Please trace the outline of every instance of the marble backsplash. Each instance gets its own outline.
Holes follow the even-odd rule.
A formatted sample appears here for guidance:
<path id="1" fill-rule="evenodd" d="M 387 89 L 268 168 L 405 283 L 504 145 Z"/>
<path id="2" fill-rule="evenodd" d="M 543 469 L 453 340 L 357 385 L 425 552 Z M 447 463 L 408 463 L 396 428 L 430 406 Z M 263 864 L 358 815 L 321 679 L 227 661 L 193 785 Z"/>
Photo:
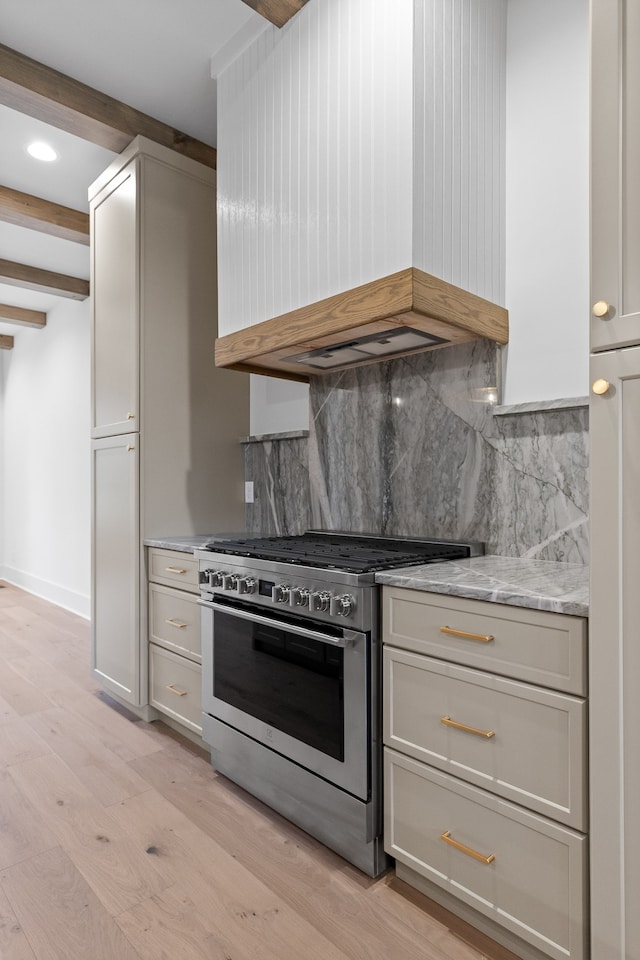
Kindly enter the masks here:
<path id="1" fill-rule="evenodd" d="M 248 529 L 254 532 L 298 533 L 310 526 L 384 534 L 484 540 L 488 552 L 503 555 L 578 562 L 588 561 L 588 410 L 582 407 L 493 416 L 493 406 L 486 402 L 487 389 L 496 385 L 500 360 L 496 346 L 487 341 L 479 341 L 314 378 L 310 391 L 310 436 L 246 444 L 245 476 L 256 484 L 257 502 L 247 508 Z"/>

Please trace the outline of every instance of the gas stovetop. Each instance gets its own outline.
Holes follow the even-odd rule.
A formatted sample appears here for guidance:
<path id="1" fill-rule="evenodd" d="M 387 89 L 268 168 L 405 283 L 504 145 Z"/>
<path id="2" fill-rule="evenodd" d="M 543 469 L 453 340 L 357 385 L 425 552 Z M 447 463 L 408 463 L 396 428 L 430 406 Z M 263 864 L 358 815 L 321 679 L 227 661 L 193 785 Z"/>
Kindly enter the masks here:
<path id="1" fill-rule="evenodd" d="M 326 570 L 332 570 L 358 574 L 375 572 L 400 567 L 464 558 L 484 552 L 481 544 L 430 539 L 380 537 L 357 534 L 348 534 L 318 531 L 310 531 L 302 535 L 281 537 L 249 538 L 208 542 L 204 548 L 217 554 L 230 555 Z"/>

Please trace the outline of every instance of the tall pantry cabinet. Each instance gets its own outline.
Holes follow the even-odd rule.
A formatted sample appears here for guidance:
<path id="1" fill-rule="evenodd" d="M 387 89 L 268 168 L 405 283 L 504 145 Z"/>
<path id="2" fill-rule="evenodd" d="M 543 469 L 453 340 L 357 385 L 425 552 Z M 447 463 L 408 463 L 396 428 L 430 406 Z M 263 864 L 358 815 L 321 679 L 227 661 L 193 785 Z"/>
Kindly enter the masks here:
<path id="1" fill-rule="evenodd" d="M 215 171 L 139 136 L 90 187 L 92 320 L 92 668 L 107 690 L 136 709 L 148 705 L 146 578 L 143 542 L 145 538 L 201 534 L 244 527 L 240 437 L 248 432 L 248 376 L 214 367 L 214 342 L 217 331 L 216 230 Z"/>
<path id="2" fill-rule="evenodd" d="M 640 6 L 636 0 L 592 0 L 592 116 L 591 291 L 592 295 L 590 436 L 591 440 L 591 592 L 590 607 L 591 955 L 594 960 L 640 960 L 640 819 L 638 812 L 640 801 L 640 604 L 638 546 L 640 539 L 640 264 Z"/>

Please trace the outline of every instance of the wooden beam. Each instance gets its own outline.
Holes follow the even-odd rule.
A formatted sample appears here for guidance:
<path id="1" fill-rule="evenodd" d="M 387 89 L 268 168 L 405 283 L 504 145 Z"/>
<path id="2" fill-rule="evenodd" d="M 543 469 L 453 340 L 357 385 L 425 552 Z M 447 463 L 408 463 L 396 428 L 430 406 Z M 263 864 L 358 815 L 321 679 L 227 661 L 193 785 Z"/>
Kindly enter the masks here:
<path id="1" fill-rule="evenodd" d="M 6 260 L 0 258 L 0 282 L 29 289 L 77 300 L 85 300 L 89 295 L 89 281 Z"/>
<path id="2" fill-rule="evenodd" d="M 92 88 L 3 45 L 0 45 L 0 103 L 120 154 L 136 135 L 142 135 L 210 167 L 216 167 L 216 152 L 214 148 Z"/>
<path id="3" fill-rule="evenodd" d="M 7 350 L 11 350 L 14 346 L 14 340 L 13 336 L 5 335 L 0 335 L 0 349 Z"/>
<path id="4" fill-rule="evenodd" d="M 275 25 L 280 28 L 284 26 L 309 0 L 242 0 L 245 4 Z"/>
<path id="5" fill-rule="evenodd" d="M 16 225 L 32 229 L 67 240 L 89 245 L 89 215 L 84 213 L 38 197 L 21 192 L 5 186 L 0 186 L 0 220 Z"/>
<path id="6" fill-rule="evenodd" d="M 0 303 L 0 320 L 3 321 L 36 328 L 41 328 L 46 325 L 47 317 L 47 313 Z"/>

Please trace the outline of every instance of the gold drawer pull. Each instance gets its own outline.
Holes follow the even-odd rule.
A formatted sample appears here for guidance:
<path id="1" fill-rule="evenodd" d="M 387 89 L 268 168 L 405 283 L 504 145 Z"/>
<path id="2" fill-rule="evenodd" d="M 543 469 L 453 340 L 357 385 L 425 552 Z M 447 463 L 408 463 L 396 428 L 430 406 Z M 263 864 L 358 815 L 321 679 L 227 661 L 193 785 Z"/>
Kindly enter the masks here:
<path id="1" fill-rule="evenodd" d="M 440 626 L 440 632 L 452 636 L 487 643 L 491 642 L 496 638 L 492 635 L 483 635 L 462 631 L 446 626 Z"/>
<path id="2" fill-rule="evenodd" d="M 132 420 L 135 419 L 135 414 L 131 412 L 128 412 L 127 415 L 126 419 L 128 420 Z"/>
<path id="3" fill-rule="evenodd" d="M 170 691 L 178 696 L 182 697 L 187 695 L 187 691 L 181 690 L 177 688 L 172 684 L 166 685 L 166 689 Z"/>
<path id="4" fill-rule="evenodd" d="M 185 628 L 187 625 L 187 623 L 181 622 L 176 620 L 172 618 L 165 619 L 166 623 L 179 628 Z"/>
<path id="5" fill-rule="evenodd" d="M 165 568 L 165 571 L 168 572 L 176 574 L 183 575 L 187 572 L 185 569 L 170 566 Z"/>
<path id="6" fill-rule="evenodd" d="M 454 720 L 448 716 L 440 717 L 440 722 L 446 725 L 465 732 L 484 738 L 489 739 L 495 736 L 495 732 L 492 730 L 485 730 L 473 727 Z"/>
<path id="7" fill-rule="evenodd" d="M 459 842 L 452 838 L 449 831 L 442 833 L 440 838 L 445 842 L 461 852 L 487 865 L 495 861 L 495 855 L 491 854 L 486 856 Z"/>

